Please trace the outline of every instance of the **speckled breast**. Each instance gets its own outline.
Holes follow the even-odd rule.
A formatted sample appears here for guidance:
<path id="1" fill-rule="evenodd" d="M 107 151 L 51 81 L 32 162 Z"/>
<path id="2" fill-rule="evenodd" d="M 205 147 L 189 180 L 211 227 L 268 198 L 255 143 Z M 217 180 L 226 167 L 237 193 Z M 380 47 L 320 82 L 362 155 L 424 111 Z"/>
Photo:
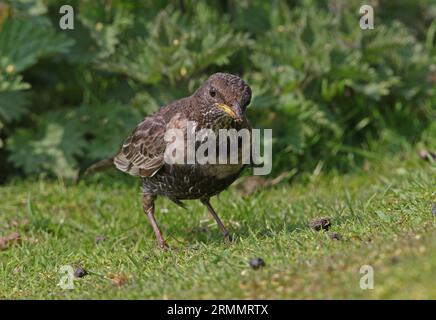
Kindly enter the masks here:
<path id="1" fill-rule="evenodd" d="M 235 181 L 239 176 L 245 165 L 232 165 L 228 164 L 224 165 L 172 165 L 166 164 L 161 170 L 152 177 L 142 178 L 143 192 L 158 195 L 163 195 L 173 199 L 181 200 L 188 199 L 196 199 L 210 197 L 219 193 L 225 189 Z"/>
<path id="2" fill-rule="evenodd" d="M 228 159 L 227 164 L 165 164 L 153 177 L 142 177 L 143 192 L 158 195 L 163 195 L 174 200 L 199 199 L 216 195 L 225 189 L 230 185 L 238 178 L 245 166 L 241 161 L 240 161 L 236 164 L 230 164 L 230 158 Z M 202 127 L 212 129 L 218 135 L 218 129 L 232 129 L 234 124 L 232 120 L 227 117 L 219 119 L 214 119 L 207 121 L 210 125 Z M 241 160 L 240 153 L 241 153 L 242 143 L 238 141 L 238 158 Z M 219 150 L 217 145 L 217 155 Z"/>

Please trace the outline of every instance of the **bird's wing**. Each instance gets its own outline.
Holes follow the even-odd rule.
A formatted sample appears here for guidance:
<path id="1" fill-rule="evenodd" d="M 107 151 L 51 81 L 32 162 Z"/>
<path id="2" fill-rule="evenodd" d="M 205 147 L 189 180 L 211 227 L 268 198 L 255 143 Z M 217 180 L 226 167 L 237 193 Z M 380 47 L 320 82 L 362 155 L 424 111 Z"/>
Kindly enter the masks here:
<path id="1" fill-rule="evenodd" d="M 153 176 L 164 164 L 164 154 L 166 145 L 164 139 L 166 128 L 165 120 L 159 116 L 155 116 L 146 118 L 140 123 L 128 138 L 124 141 L 123 145 L 118 153 L 114 158 L 114 163 L 117 168 L 122 171 L 130 174 L 134 176 L 149 177 Z"/>

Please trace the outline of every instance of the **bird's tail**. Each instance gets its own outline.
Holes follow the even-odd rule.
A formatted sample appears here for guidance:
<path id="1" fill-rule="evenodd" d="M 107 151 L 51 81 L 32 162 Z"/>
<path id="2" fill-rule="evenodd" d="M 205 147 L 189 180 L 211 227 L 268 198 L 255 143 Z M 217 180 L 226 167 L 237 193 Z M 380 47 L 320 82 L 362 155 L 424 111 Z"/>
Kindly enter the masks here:
<path id="1" fill-rule="evenodd" d="M 97 162 L 92 165 L 86 169 L 82 176 L 83 177 L 95 172 L 102 171 L 106 170 L 113 166 L 114 166 L 114 156 L 107 158 Z"/>

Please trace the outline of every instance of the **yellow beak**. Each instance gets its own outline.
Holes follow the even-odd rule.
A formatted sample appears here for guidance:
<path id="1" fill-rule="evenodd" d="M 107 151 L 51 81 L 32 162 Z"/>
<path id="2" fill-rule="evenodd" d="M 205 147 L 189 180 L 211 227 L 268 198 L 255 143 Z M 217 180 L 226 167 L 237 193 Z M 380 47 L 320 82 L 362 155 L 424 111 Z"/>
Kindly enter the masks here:
<path id="1" fill-rule="evenodd" d="M 217 107 L 224 111 L 225 112 L 229 115 L 234 119 L 237 119 L 237 115 L 235 113 L 232 109 L 232 108 L 225 104 L 219 103 L 217 103 Z"/>

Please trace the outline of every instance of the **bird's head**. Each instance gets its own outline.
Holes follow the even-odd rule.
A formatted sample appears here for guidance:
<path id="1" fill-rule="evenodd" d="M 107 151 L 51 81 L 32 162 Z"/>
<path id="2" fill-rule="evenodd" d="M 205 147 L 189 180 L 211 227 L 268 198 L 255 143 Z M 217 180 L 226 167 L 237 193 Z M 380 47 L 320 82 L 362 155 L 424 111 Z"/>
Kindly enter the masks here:
<path id="1" fill-rule="evenodd" d="M 237 122 L 242 122 L 244 118 L 246 109 L 251 100 L 251 89 L 244 80 L 239 77 L 238 76 L 226 73 L 215 73 L 209 77 L 207 81 L 196 91 L 195 96 L 208 107 L 208 111 L 218 116 L 225 116 L 233 118 Z"/>

